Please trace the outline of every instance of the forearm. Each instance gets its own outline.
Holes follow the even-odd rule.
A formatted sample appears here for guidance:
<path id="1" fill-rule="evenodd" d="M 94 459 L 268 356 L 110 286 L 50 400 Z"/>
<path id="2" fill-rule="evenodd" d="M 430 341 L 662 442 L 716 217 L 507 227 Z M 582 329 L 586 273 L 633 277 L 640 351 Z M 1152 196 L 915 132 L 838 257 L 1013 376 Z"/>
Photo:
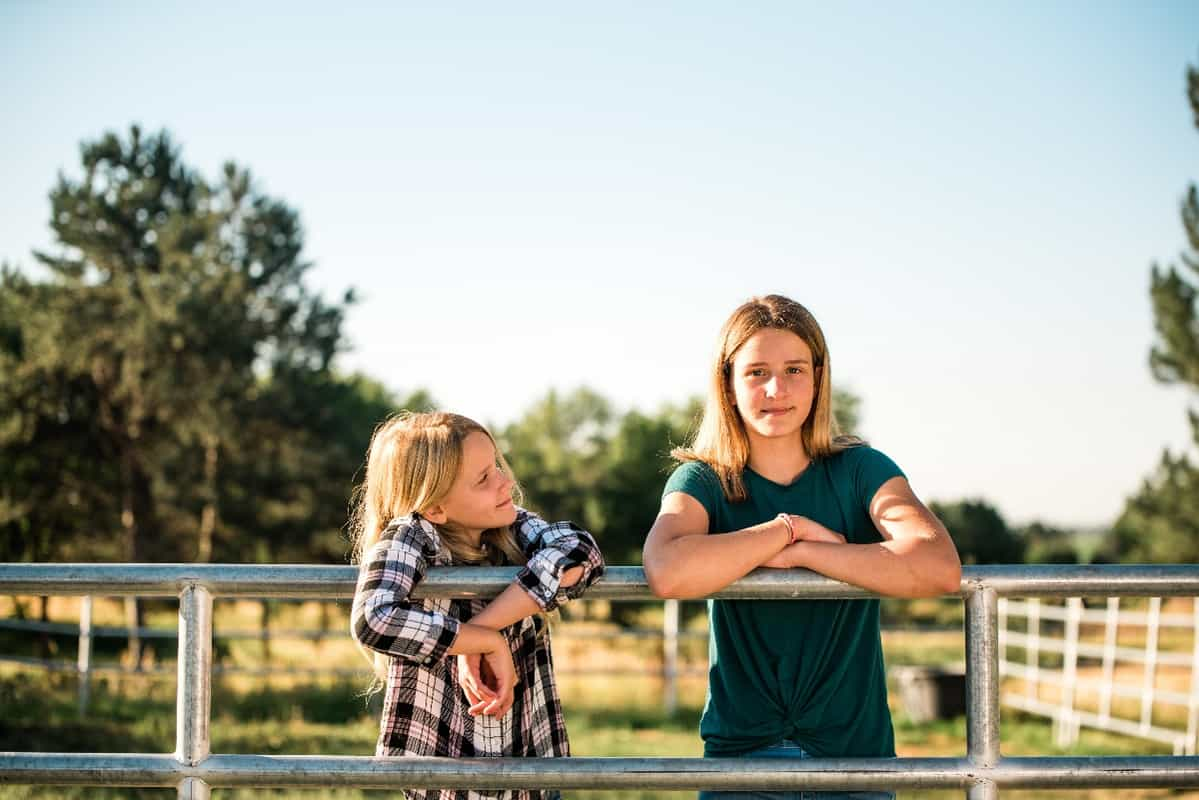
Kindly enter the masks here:
<path id="1" fill-rule="evenodd" d="M 506 646 L 506 641 L 495 629 L 477 624 L 473 621 L 469 623 L 462 623 L 459 628 L 457 637 L 446 651 L 446 655 L 459 655 L 489 653 L 494 652 Z"/>
<path id="2" fill-rule="evenodd" d="M 920 597 L 934 597 L 957 591 L 960 581 L 960 565 L 954 551 L 948 551 L 934 539 L 921 540 L 908 539 L 903 541 L 890 540 L 872 544 L 836 544 L 801 540 L 787 549 L 791 566 L 806 568 L 831 578 L 855 585 L 886 596 L 911 598 Z"/>
<path id="3" fill-rule="evenodd" d="M 723 534 L 682 536 L 647 549 L 645 556 L 645 571 L 652 590 L 659 596 L 680 599 L 704 597 L 723 588 L 747 574 L 781 551 L 790 541 L 790 531 L 784 522 L 774 519 L 767 522 L 735 532 Z"/>
<path id="4" fill-rule="evenodd" d="M 471 625 L 480 626 L 497 631 L 540 612 L 541 608 L 526 591 L 516 584 L 511 584 L 479 613 L 471 618 Z"/>

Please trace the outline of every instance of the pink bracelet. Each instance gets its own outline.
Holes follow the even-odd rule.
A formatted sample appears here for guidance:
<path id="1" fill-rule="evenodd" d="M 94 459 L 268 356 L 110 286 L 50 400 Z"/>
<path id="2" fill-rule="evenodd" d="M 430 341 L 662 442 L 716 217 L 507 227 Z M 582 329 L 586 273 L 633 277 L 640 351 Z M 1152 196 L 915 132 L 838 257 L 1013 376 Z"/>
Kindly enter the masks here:
<path id="1" fill-rule="evenodd" d="M 789 544 L 793 544 L 797 541 L 795 528 L 788 514 L 784 513 L 779 513 L 776 518 L 783 521 L 789 531 L 790 539 Z"/>

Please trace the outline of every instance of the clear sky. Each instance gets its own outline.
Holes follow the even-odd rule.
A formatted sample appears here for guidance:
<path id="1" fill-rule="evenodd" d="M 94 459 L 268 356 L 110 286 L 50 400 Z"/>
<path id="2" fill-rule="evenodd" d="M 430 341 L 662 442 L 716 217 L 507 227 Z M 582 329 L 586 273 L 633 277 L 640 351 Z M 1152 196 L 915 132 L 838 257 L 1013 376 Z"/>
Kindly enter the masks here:
<path id="1" fill-rule="evenodd" d="M 1199 142 L 1185 97 L 1185 68 L 1199 62 L 1199 3 L 771 3 L 433 4 L 337 8 L 328 4 L 0 3 L 0 259 L 30 268 L 32 248 L 50 248 L 47 195 L 60 169 L 77 175 L 79 142 L 134 123 L 172 131 L 189 162 L 212 177 L 227 158 L 252 168 L 261 189 L 301 210 L 313 284 L 334 295 L 353 285 L 364 299 L 348 316 L 354 348 L 340 362 L 402 392 L 426 386 L 444 406 L 496 424 L 510 420 L 551 387 L 591 386 L 625 408 L 650 409 L 700 393 L 717 329 L 730 310 L 753 293 L 781 292 L 809 305 L 829 338 L 834 380 L 864 398 L 864 433 L 902 466 L 925 499 L 985 496 L 1014 521 L 1107 524 L 1167 447 L 1187 447 L 1186 392 L 1155 385 L 1146 366 L 1153 326 L 1147 292 L 1150 263 L 1175 261 L 1185 242 L 1177 207 L 1188 183 L 1199 178 Z"/>

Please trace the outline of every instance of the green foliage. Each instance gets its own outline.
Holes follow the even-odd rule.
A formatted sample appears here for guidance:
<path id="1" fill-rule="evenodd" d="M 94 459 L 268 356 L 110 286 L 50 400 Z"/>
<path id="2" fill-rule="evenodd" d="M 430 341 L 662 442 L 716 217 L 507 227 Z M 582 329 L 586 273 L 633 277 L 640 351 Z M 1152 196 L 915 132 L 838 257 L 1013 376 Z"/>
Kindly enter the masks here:
<path id="1" fill-rule="evenodd" d="M 1073 541 L 1074 534 L 1064 529 L 1037 522 L 1033 522 L 1019 531 L 1018 536 L 1024 541 L 1026 563 L 1058 564 L 1072 564 L 1081 562 L 1080 554 Z"/>
<path id="2" fill-rule="evenodd" d="M 125 138 L 111 132 L 81 147 L 81 177 L 60 176 L 50 195 L 54 253 L 35 253 L 51 277 L 38 283 L 5 266 L 0 278 L 0 557 L 15 560 L 344 560 L 342 533 L 349 493 L 375 423 L 403 405 L 428 406 L 429 397 L 418 394 L 404 403 L 363 375 L 344 378 L 332 371 L 333 358 L 345 346 L 340 326 L 353 293 L 332 304 L 306 289 L 302 228 L 295 210 L 257 190 L 249 172 L 229 163 L 215 182 L 192 171 L 167 133 L 146 135 L 135 126 Z"/>
<path id="3" fill-rule="evenodd" d="M 1095 560 L 1100 562 L 1173 563 L 1199 563 L 1199 470 L 1184 456 L 1174 456 L 1165 451 L 1156 471 L 1145 480 L 1140 491 L 1128 499 L 1124 510 L 1099 550 Z"/>
<path id="4" fill-rule="evenodd" d="M 1009 564 L 1023 562 L 1024 543 L 1020 537 L 1010 529 L 998 510 L 983 499 L 968 499 L 954 502 L 930 502 L 930 509 L 945 525 L 954 540 L 963 564 Z"/>
<path id="5" fill-rule="evenodd" d="M 700 408 L 697 400 L 682 408 L 668 406 L 654 416 L 632 411 L 617 417 L 608 401 L 589 389 L 580 388 L 562 398 L 552 390 L 522 417 L 499 432 L 502 447 L 525 493 L 528 506 L 549 518 L 576 520 L 596 536 L 610 564 L 640 563 L 641 546 L 658 510 L 661 490 L 672 463 L 668 452 L 684 441 Z"/>
<path id="6" fill-rule="evenodd" d="M 1195 563 L 1199 558 L 1199 502 L 1199 469 L 1183 454 L 1175 455 L 1166 450 L 1156 471 L 1145 480 L 1139 492 L 1128 500 L 1121 516 L 1100 548 L 1097 558 L 1106 561 Z M 1195 185 L 1191 184 L 1182 203 L 1181 216 L 1189 247 L 1179 258 L 1189 275 L 1173 265 L 1163 268 L 1152 265 L 1150 291 L 1157 339 L 1150 352 L 1149 363 L 1154 377 L 1163 383 L 1184 385 L 1192 391 L 1199 390 L 1199 310 L 1196 299 L 1199 294 L 1195 281 L 1199 273 L 1199 195 Z M 1196 126 L 1199 127 L 1199 70 L 1192 67 L 1187 72 L 1188 97 Z M 1199 444 L 1199 414 L 1192 410 L 1189 414 L 1193 443 Z"/>

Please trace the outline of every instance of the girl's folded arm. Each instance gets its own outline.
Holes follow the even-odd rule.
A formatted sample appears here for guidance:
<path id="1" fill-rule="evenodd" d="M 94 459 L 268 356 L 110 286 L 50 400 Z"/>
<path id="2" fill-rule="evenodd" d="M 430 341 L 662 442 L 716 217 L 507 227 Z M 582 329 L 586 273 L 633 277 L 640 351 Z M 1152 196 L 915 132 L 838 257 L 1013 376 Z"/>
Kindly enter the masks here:
<path id="1" fill-rule="evenodd" d="M 518 543 L 529 560 L 517 576 L 516 585 L 520 586 L 541 610 L 550 611 L 563 601 L 577 598 L 604 573 L 604 562 L 600 549 L 591 535 L 569 521 L 549 523 L 536 515 L 520 509 L 514 524 Z M 564 582 L 565 573 L 575 567 L 581 568 L 581 574 L 573 574 Z"/>
<path id="2" fill-rule="evenodd" d="M 423 578 L 429 562 L 411 529 L 401 529 L 392 537 L 381 540 L 364 555 L 352 608 L 351 621 L 353 635 L 364 647 L 392 656 L 424 664 L 431 664 L 445 657 L 458 638 L 461 623 L 452 616 L 424 608 L 421 603 L 410 599 L 411 590 Z"/>
<path id="3" fill-rule="evenodd" d="M 682 491 L 673 491 L 664 496 L 659 514 L 647 537 L 643 551 L 644 571 L 651 591 L 658 597 L 684 599 L 704 597 L 727 586 L 778 554 L 791 540 L 790 528 L 777 518 L 739 531 L 708 536 L 709 516 L 705 508 L 696 498 Z"/>

